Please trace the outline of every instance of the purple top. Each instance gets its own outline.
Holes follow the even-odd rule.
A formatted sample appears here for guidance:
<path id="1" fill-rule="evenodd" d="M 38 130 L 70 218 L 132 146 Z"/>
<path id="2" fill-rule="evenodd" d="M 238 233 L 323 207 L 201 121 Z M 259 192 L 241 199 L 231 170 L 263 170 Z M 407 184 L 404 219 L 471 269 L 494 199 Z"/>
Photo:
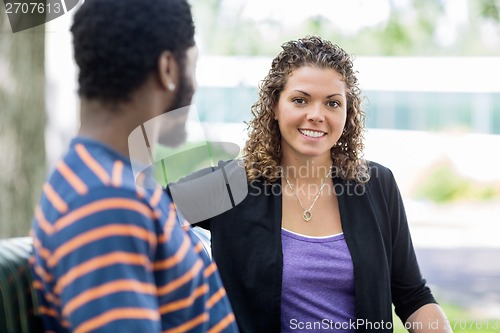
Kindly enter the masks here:
<path id="1" fill-rule="evenodd" d="M 343 234 L 321 237 L 306 236 L 282 229 L 283 268 L 281 312 L 281 332 L 355 332 L 355 309 L 354 276 L 352 259 Z"/>

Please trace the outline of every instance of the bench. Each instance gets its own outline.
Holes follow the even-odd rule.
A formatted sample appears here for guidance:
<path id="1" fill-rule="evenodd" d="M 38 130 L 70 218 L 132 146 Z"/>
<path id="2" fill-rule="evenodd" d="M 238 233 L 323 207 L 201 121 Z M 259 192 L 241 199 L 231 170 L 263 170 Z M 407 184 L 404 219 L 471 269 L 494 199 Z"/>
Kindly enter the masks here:
<path id="1" fill-rule="evenodd" d="M 0 332 L 11 333 L 34 333 L 43 332 L 41 321 L 37 314 L 37 307 L 35 291 L 32 286 L 32 278 L 29 263 L 29 259 L 32 249 L 32 240 L 28 237 L 16 238 L 0 239 Z"/>

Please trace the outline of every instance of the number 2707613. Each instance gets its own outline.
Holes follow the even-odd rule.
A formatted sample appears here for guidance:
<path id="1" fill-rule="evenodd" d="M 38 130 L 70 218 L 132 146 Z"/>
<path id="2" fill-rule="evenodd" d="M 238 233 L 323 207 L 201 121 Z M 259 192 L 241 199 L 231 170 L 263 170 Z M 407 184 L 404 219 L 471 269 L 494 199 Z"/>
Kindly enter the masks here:
<path id="1" fill-rule="evenodd" d="M 6 14 L 42 14 L 47 13 L 59 14 L 63 10 L 60 3 L 56 3 L 34 2 L 29 3 L 27 2 L 16 2 L 12 3 L 6 2 Z"/>

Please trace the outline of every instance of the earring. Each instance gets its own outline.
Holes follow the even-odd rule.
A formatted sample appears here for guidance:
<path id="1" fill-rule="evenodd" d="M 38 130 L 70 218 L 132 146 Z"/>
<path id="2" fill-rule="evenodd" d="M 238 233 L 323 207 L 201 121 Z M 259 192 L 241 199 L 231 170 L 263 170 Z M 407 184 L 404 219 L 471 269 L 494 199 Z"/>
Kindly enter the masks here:
<path id="1" fill-rule="evenodd" d="M 172 90 L 173 92 L 175 88 L 175 84 L 173 82 L 169 82 L 167 85 L 168 90 L 172 92 Z"/>

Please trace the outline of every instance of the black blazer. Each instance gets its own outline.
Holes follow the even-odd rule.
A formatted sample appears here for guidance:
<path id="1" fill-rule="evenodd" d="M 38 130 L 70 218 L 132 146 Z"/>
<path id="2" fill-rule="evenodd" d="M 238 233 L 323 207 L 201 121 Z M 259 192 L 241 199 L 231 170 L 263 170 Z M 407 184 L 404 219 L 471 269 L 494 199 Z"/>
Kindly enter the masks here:
<path id="1" fill-rule="evenodd" d="M 349 181 L 334 177 L 334 184 L 338 199 L 343 231 L 353 260 L 357 324 L 357 332 L 392 332 L 392 302 L 398 315 L 404 323 L 412 313 L 424 305 L 435 301 L 420 272 L 411 239 L 402 200 L 392 172 L 382 165 L 370 162 L 371 178 L 364 188 Z M 254 181 L 248 185 L 249 192 L 246 198 L 234 208 L 197 225 L 212 230 L 212 252 L 233 308 L 241 332 L 280 332 L 280 310 L 283 262 L 281 236 L 282 199 L 281 194 L 281 184 L 267 184 L 261 181 Z"/>

